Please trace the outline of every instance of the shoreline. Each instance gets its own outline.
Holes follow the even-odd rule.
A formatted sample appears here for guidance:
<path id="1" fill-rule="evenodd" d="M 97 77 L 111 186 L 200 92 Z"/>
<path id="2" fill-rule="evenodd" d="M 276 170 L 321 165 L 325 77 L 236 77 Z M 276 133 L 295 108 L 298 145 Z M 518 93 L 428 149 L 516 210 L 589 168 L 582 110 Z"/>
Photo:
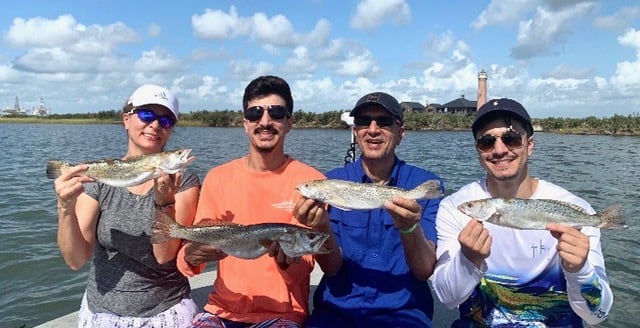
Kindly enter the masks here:
<path id="1" fill-rule="evenodd" d="M 0 124 L 43 124 L 60 125 L 64 124 L 87 125 L 95 124 L 104 125 L 121 125 L 122 121 L 110 119 L 74 118 L 57 118 L 53 119 L 41 117 L 6 117 L 0 116 Z M 640 136 L 640 130 L 637 132 L 631 132 L 627 131 L 613 132 L 594 127 L 587 127 L 583 125 L 573 128 L 566 128 L 548 129 L 536 124 L 534 132 L 550 133 L 563 135 L 592 135 L 615 136 Z M 241 125 L 232 124 L 227 126 L 209 126 L 200 121 L 190 120 L 181 120 L 176 126 L 177 128 L 184 127 L 204 127 L 241 128 Z M 344 123 L 339 126 L 332 126 L 303 123 L 294 122 L 295 129 L 348 129 L 349 127 Z M 442 128 L 438 129 L 430 128 L 417 128 L 404 127 L 408 131 L 470 131 L 470 128 Z"/>

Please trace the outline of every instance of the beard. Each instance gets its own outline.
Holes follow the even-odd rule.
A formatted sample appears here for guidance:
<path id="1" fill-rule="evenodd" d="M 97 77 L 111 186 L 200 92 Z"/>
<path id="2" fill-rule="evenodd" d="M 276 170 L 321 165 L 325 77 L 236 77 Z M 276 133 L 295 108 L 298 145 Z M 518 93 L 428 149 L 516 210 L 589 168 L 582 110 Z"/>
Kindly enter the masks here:
<path id="1" fill-rule="evenodd" d="M 254 135 L 255 137 L 256 135 L 259 140 L 261 132 L 267 132 L 274 136 L 278 136 L 279 132 L 271 126 L 259 126 L 261 127 L 257 127 L 254 131 Z M 275 147 L 275 144 L 271 145 L 261 145 L 258 141 L 256 144 L 256 150 L 262 154 L 269 154 L 274 151 Z"/>

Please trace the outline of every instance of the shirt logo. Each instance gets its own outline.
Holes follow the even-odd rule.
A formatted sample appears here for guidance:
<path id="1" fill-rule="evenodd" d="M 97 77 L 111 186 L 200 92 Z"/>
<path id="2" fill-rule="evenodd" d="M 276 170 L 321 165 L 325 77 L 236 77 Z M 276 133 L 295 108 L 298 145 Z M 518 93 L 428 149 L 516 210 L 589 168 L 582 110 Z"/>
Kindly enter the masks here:
<path id="1" fill-rule="evenodd" d="M 272 204 L 270 205 L 273 207 L 279 209 L 283 209 L 288 212 L 290 213 L 292 212 L 294 207 L 295 207 L 295 203 L 290 200 L 289 200 L 278 203 Z"/>

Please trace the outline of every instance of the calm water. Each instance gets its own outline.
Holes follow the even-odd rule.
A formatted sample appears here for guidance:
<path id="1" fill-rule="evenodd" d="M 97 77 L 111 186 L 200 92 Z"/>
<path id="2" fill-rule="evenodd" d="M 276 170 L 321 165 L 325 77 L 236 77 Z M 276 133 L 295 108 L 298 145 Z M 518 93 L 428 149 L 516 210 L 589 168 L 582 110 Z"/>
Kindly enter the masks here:
<path id="1" fill-rule="evenodd" d="M 75 273 L 64 264 L 56 245 L 56 204 L 52 181 L 44 177 L 45 162 L 50 159 L 74 161 L 123 156 L 125 149 L 126 137 L 121 125 L 22 125 L 0 124 L 0 272 L 0 327 L 31 327 L 78 309 L 86 278 L 87 267 Z M 640 327 L 639 323 L 630 323 L 640 309 L 640 242 L 637 237 L 640 229 L 640 164 L 640 137 L 570 136 L 539 133 L 536 137 L 537 144 L 530 165 L 534 175 L 557 183 L 589 201 L 597 211 L 615 203 L 621 203 L 630 228 L 624 231 L 602 231 L 602 241 L 609 278 L 615 294 L 614 309 L 602 327 Z M 397 152 L 408 162 L 430 169 L 444 178 L 448 193 L 483 175 L 474 154 L 469 132 L 408 132 Z M 193 147 L 196 158 L 193 167 L 202 178 L 209 168 L 245 154 L 247 147 L 246 137 L 241 129 L 178 127 L 168 148 Z M 324 171 L 343 164 L 350 140 L 348 130 L 299 130 L 291 131 L 287 141 L 287 153 Z"/>

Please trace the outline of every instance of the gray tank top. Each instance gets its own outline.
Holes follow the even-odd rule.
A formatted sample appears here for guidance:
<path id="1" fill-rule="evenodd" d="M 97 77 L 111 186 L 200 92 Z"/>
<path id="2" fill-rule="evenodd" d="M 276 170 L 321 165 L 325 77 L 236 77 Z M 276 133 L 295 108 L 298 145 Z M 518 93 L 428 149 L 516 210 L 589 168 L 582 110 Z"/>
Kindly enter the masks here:
<path id="1" fill-rule="evenodd" d="M 146 317 L 155 315 L 166 310 L 190 295 L 189 281 L 177 270 L 175 260 L 161 265 L 157 263 L 153 254 L 150 238 L 154 207 L 154 199 L 153 190 L 144 195 L 134 195 L 125 187 L 114 187 L 99 183 L 86 183 L 85 193 L 99 202 L 100 211 L 97 228 L 97 241 L 94 251 L 86 289 L 88 307 L 94 313 L 108 313 L 124 316 Z M 181 188 L 179 192 L 200 184 L 197 175 L 189 170 L 184 170 Z"/>

